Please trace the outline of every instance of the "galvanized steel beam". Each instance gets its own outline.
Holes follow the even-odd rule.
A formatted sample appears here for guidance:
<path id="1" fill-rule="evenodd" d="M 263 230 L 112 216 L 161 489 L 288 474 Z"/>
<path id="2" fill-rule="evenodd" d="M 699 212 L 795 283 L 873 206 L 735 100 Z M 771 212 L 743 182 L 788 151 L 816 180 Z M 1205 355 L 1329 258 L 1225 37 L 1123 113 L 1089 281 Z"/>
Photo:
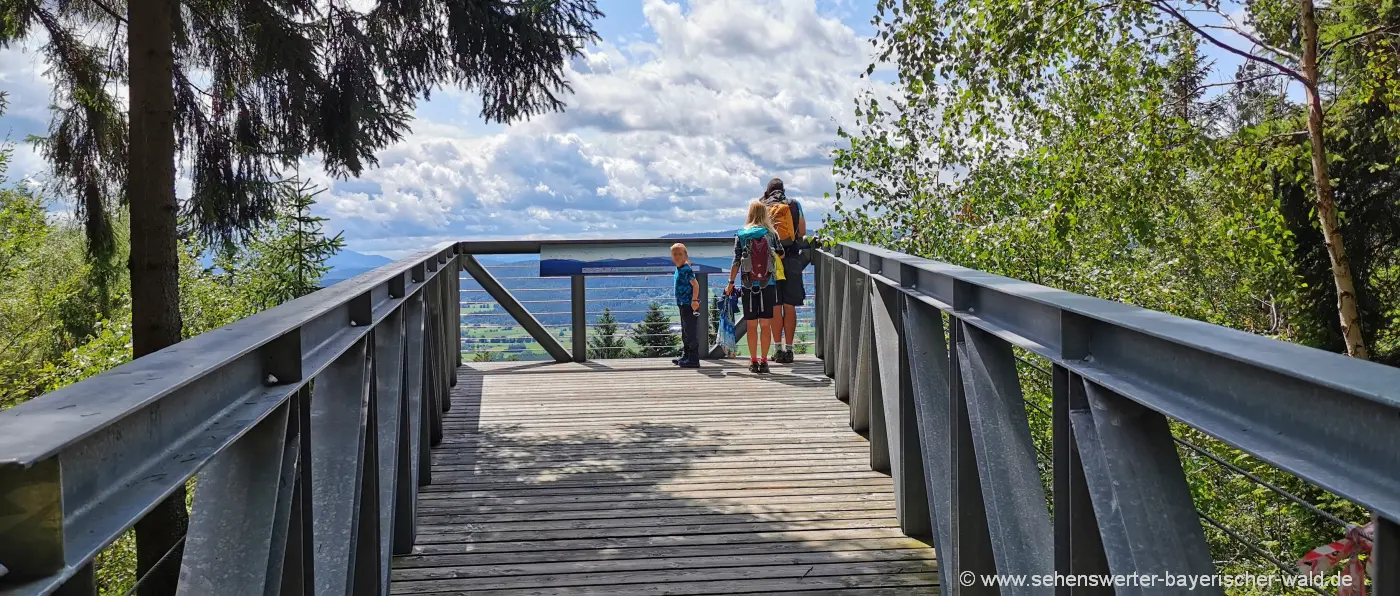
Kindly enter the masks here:
<path id="1" fill-rule="evenodd" d="M 377 463 L 374 470 L 379 487 L 377 512 L 378 534 L 378 552 L 380 573 L 385 579 L 389 576 L 399 511 L 398 502 L 400 498 L 410 498 L 398 484 L 407 478 L 398 472 L 409 462 L 405 448 L 409 438 L 405 416 L 404 375 L 403 359 L 404 324 L 402 312 L 396 310 L 377 327 L 374 334 L 374 374 L 376 411 Z M 387 594 L 387 578 L 383 584 Z"/>
<path id="2" fill-rule="evenodd" d="M 1014 356 L 1011 345 L 979 329 L 960 323 L 961 328 L 956 346 L 966 400 L 966 409 L 994 553 L 999 573 L 1029 576 L 1053 574 L 1053 541 L 1046 497 L 1041 483 Z M 1013 594 L 1047 593 L 1051 591 L 1030 586 L 1014 586 L 1004 590 Z"/>
<path id="3" fill-rule="evenodd" d="M 921 451 L 907 343 L 903 331 L 902 294 L 882 281 L 871 285 L 876 294 L 872 299 L 875 339 L 875 350 L 879 385 L 880 421 L 886 441 L 884 450 L 888 459 L 888 468 L 894 483 L 897 516 L 904 535 L 932 540 L 931 512 L 925 483 L 923 455 Z M 877 446 L 872 440 L 872 453 Z"/>
<path id="4" fill-rule="evenodd" d="M 824 288 L 823 257 L 822 253 L 813 251 L 814 256 L 812 260 L 813 272 L 813 298 L 814 303 L 813 314 L 813 352 L 816 358 L 825 359 L 826 355 L 824 334 L 826 326 L 825 319 L 825 311 L 817 296 L 825 295 Z"/>
<path id="5" fill-rule="evenodd" d="M 1102 576 L 1109 573 L 1101 538 L 1070 418 L 1070 397 L 1072 384 L 1079 383 L 1078 390 L 1082 392 L 1082 382 L 1061 366 L 1055 365 L 1052 372 L 1052 421 L 1054 502 L 1055 570 L 1062 575 Z M 1056 586 L 1056 596 L 1110 596 L 1115 592 L 1111 586 L 1065 586 Z"/>
<path id="6" fill-rule="evenodd" d="M 569 362 L 574 358 L 542 325 L 528 310 L 481 265 L 471 253 L 462 255 L 465 268 L 477 283 L 538 343 L 557 362 Z"/>
<path id="7" fill-rule="evenodd" d="M 946 347 L 943 314 L 932 304 L 907 293 L 902 298 L 904 333 L 908 356 L 915 414 L 924 466 L 924 476 L 934 523 L 935 546 L 940 554 L 940 565 L 947 577 L 960 577 L 962 573 L 994 574 L 996 569 L 967 418 L 962 402 L 962 385 L 958 375 L 957 352 Z M 975 583 L 969 587 L 948 581 L 943 587 L 953 595 L 986 595 L 999 593 L 996 588 Z"/>
<path id="8" fill-rule="evenodd" d="M 574 362 L 584 362 L 588 360 L 588 344 L 586 314 L 586 277 L 582 275 L 573 275 L 571 279 L 571 324 L 572 358 Z"/>
<path id="9" fill-rule="evenodd" d="M 853 266 L 844 259 L 836 259 L 837 266 L 841 272 L 839 290 L 840 296 L 838 304 L 840 308 L 836 313 L 839 318 L 839 330 L 835 336 L 839 346 L 837 357 L 835 361 L 835 397 L 849 405 L 852 401 L 854 367 L 857 356 L 857 334 L 859 323 L 859 295 L 856 286 L 858 276 Z"/>
<path id="10" fill-rule="evenodd" d="M 261 596 L 280 584 L 281 554 L 274 544 L 275 536 L 285 540 L 285 531 L 278 524 L 287 522 L 287 517 L 278 515 L 282 505 L 289 507 L 292 494 L 287 481 L 294 481 L 295 453 L 296 444 L 288 444 L 288 421 L 291 402 L 286 402 L 215 458 L 200 474 L 194 497 L 194 507 L 187 534 L 177 593 L 183 595 L 219 594 Z M 293 467 L 292 474 L 286 473 L 285 464 Z M 248 553 L 243 556 L 229 556 L 231 553 Z"/>
<path id="11" fill-rule="evenodd" d="M 366 436 L 370 434 L 370 386 L 366 345 L 358 342 L 317 377 L 312 392 L 311 423 L 312 449 L 311 508 L 317 573 L 315 578 L 316 594 L 353 594 L 356 586 L 360 533 L 362 490 L 366 452 Z M 377 566 L 374 562 L 364 560 L 363 564 Z"/>
<path id="12" fill-rule="evenodd" d="M 844 244 L 841 249 L 852 254 L 869 253 L 881 258 L 904 258 L 915 271 L 917 292 L 947 305 L 955 299 L 955 284 L 963 287 L 965 304 L 956 309 L 959 319 L 1046 358 L 1099 385 L 1211 435 L 1288 472 L 1392 518 L 1400 518 L 1400 404 L 1400 370 L 1323 351 L 1174 316 L 858 244 Z M 1088 358 L 1066 359 L 1061 354 L 1067 337 L 1080 342 Z M 1064 334 L 1062 320 L 1082 320 L 1081 333 Z"/>
<path id="13" fill-rule="evenodd" d="M 1070 385 L 1070 418 L 1109 569 L 1116 574 L 1213 575 L 1215 570 L 1165 416 L 1089 381 L 1083 381 Z M 1223 594 L 1219 586 L 1201 586 L 1202 593 Z"/>
<path id="14" fill-rule="evenodd" d="M 873 334 L 871 328 L 869 278 L 868 273 L 854 264 L 849 270 L 851 283 L 848 287 L 851 292 L 850 303 L 854 308 L 852 334 L 853 346 L 852 357 L 849 361 L 850 421 L 851 428 L 858 433 L 869 437 L 873 382 Z"/>

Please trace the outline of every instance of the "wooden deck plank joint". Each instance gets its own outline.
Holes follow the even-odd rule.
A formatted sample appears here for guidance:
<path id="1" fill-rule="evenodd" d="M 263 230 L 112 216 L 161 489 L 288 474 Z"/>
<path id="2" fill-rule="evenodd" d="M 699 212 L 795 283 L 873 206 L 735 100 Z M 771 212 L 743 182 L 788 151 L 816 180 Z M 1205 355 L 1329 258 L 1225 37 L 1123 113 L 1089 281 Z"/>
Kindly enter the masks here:
<path id="1" fill-rule="evenodd" d="M 867 443 L 849 430 L 847 406 L 836 399 L 818 361 L 801 359 L 764 376 L 752 375 L 736 361 L 708 362 L 699 370 L 679 370 L 664 361 L 628 360 L 577 363 L 473 363 L 462 367 L 444 427 L 444 445 L 433 453 L 434 483 L 422 492 L 418 513 L 419 539 L 414 554 L 395 560 L 392 594 L 528 594 L 541 596 L 587 594 L 938 594 L 938 564 L 932 548 L 899 532 L 889 477 L 869 471 Z"/>

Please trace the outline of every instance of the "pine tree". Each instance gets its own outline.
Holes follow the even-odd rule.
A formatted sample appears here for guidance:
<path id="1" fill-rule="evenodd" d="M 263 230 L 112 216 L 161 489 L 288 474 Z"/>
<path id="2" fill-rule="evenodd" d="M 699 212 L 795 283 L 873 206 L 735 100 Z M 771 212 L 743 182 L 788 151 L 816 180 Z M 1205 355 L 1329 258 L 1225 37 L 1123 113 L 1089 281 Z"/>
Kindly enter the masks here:
<path id="1" fill-rule="evenodd" d="M 703 351 L 708 351 L 709 347 L 717 344 L 719 336 L 720 316 L 720 312 L 719 308 L 720 302 L 720 297 L 716 296 L 711 299 L 709 314 L 709 337 L 707 343 L 701 347 Z"/>
<path id="2" fill-rule="evenodd" d="M 662 310 L 659 303 L 652 302 L 642 321 L 633 327 L 632 332 L 633 342 L 639 346 L 638 356 L 645 358 L 665 358 L 680 355 L 680 339 L 679 334 L 671 330 L 671 320 Z"/>
<path id="3" fill-rule="evenodd" d="M 563 66 L 597 36 L 590 22 L 601 16 L 593 0 L 557 0 L 550 2 L 427 0 L 381 3 L 364 13 L 339 2 L 244 0 L 130 0 L 124 4 L 107 1 L 13 0 L 0 5 L 0 48 L 40 34 L 49 39 L 43 48 L 54 84 L 53 121 L 41 148 L 84 223 L 95 263 L 112 263 L 115 247 L 111 210 L 125 204 L 130 214 L 133 355 L 137 358 L 181 341 L 176 180 L 176 162 L 188 164 L 194 191 L 183 208 L 204 240 L 242 240 L 275 216 L 275 179 L 313 153 L 333 176 L 354 176 L 375 162 L 375 152 L 403 138 L 410 125 L 416 100 L 447 84 L 476 89 L 482 98 L 482 115 L 487 121 L 508 122 L 564 107 L 561 96 L 569 91 Z M 179 490 L 138 523 L 138 574 L 145 574 L 170 551 L 179 560 L 179 539 L 185 532 L 184 490 Z M 179 566 L 163 566 L 141 584 L 141 594 L 174 594 Z M 128 92 L 125 113 L 118 97 L 124 83 Z"/>
<path id="4" fill-rule="evenodd" d="M 595 334 L 588 339 L 589 351 L 589 359 L 608 359 L 632 357 L 632 353 L 627 347 L 625 339 L 618 336 L 618 321 L 611 312 L 610 308 L 605 308 L 598 322 Z"/>
<path id="5" fill-rule="evenodd" d="M 320 280 L 331 268 L 325 262 L 345 247 L 341 234 L 328 238 L 322 233 L 326 218 L 312 215 L 311 210 L 316 203 L 315 197 L 323 191 L 305 182 L 286 181 L 280 186 L 277 213 L 271 226 L 257 233 L 245 246 L 229 257 L 227 263 L 218 263 L 227 271 L 247 272 L 232 285 L 255 312 L 314 292 L 320 288 Z"/>

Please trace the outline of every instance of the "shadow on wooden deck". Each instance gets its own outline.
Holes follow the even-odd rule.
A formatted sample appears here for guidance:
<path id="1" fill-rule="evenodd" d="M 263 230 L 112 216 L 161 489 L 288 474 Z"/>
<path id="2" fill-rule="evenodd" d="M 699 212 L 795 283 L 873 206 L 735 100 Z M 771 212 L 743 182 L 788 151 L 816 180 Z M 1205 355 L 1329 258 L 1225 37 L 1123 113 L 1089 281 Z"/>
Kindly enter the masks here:
<path id="1" fill-rule="evenodd" d="M 665 361 L 622 360 L 571 364 L 513 363 L 472 364 L 461 369 L 441 448 L 434 451 L 434 484 L 422 490 L 416 554 L 395 560 L 394 594 L 740 594 L 751 593 L 900 594 L 937 593 L 937 565 L 931 548 L 898 532 L 890 478 L 870 471 L 865 441 L 849 430 L 846 406 L 834 398 L 817 360 L 775 367 L 773 375 L 751 375 L 740 361 L 710 361 L 699 370 L 678 370 Z"/>

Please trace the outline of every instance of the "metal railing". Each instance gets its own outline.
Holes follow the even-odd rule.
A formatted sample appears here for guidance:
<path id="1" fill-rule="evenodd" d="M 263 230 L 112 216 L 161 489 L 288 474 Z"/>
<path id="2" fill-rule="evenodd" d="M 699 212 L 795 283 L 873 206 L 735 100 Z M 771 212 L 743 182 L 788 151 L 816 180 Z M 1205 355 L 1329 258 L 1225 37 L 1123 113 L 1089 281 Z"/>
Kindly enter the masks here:
<path id="1" fill-rule="evenodd" d="M 0 595 L 95 594 L 94 557 L 178 488 L 198 476 L 187 534 L 168 557 L 180 565 L 179 593 L 192 595 L 387 594 L 391 555 L 408 553 L 414 544 L 417 488 L 431 481 L 429 448 L 442 440 L 442 413 L 450 407 L 448 387 L 455 384 L 459 359 L 453 305 L 458 302 L 459 255 L 456 244 L 445 244 L 188 340 L 0 413 L 0 561 L 9 571 L 0 578 Z"/>
<path id="2" fill-rule="evenodd" d="M 1195 453 L 1305 506 L 1307 502 L 1170 430 L 1174 420 L 1375 512 L 1374 594 L 1400 593 L 1400 370 L 1274 340 L 858 244 L 844 244 L 819 253 L 815 264 L 815 349 L 840 398 L 850 404 L 850 425 L 870 439 L 871 467 L 893 475 L 901 529 L 939 546 L 945 589 L 955 594 L 997 593 L 987 586 L 959 586 L 960 574 L 1212 574 L 1204 532 L 1230 529 L 1194 507 L 1178 451 Z M 417 488 L 431 481 L 429 449 L 442 439 L 442 418 L 461 358 L 462 270 L 556 361 L 587 359 L 589 289 L 585 276 L 569 277 L 568 349 L 473 255 L 538 253 L 549 240 L 445 244 L 152 354 L 0 414 L 0 565 L 0 595 L 93 594 L 93 557 L 181 486 L 197 476 L 191 521 L 178 561 L 181 594 L 386 593 L 391 555 L 409 552 L 414 543 Z M 1000 593 L 1071 593 L 1077 589 L 1004 587 Z M 1033 428 L 1050 427 L 1048 443 L 1037 443 Z M 608 242 L 658 244 L 659 239 Z"/>
<path id="3" fill-rule="evenodd" d="M 0 596 L 96 594 L 95 557 L 180 488 L 196 480 L 188 531 L 157 565 L 179 564 L 179 593 L 191 595 L 334 594 L 387 594 L 391 556 L 411 552 L 416 538 L 417 488 L 431 483 L 430 448 L 442 442 L 444 417 L 462 358 L 463 272 L 556 362 L 588 359 L 589 303 L 585 275 L 568 278 L 567 312 L 572 346 L 567 348 L 474 255 L 537 254 L 545 244 L 637 244 L 669 247 L 671 240 L 649 240 L 462 242 L 444 244 L 156 352 L 0 413 Z M 687 244 L 732 243 L 732 239 L 686 239 Z M 708 309 L 693 323 L 708 332 Z"/>
<path id="4" fill-rule="evenodd" d="M 893 475 L 901 527 L 907 535 L 931 538 L 938 549 L 944 589 L 954 594 L 1112 593 L 1112 589 L 1057 586 L 992 587 L 964 579 L 995 574 L 1031 576 L 1121 574 L 1211 576 L 1218 572 L 1208 550 L 1203 525 L 1229 533 L 1227 526 L 1196 510 L 1177 448 L 1208 451 L 1173 434 L 1171 424 L 1182 424 L 1374 512 L 1373 595 L 1400 596 L 1400 370 L 1208 324 L 859 244 L 842 244 L 820 252 L 817 261 L 817 351 L 840 399 L 850 404 L 850 425 L 870 439 L 872 468 Z M 1029 365 L 1045 375 L 1050 385 L 1048 408 L 1028 400 L 1022 372 Z M 1049 450 L 1034 443 L 1028 410 L 1051 417 Z M 1305 505 L 1299 498 L 1210 453 L 1215 460 Z M 1160 586 L 1129 588 L 1132 593 L 1179 593 L 1185 589 Z M 1199 587 L 1193 593 L 1223 593 L 1219 585 Z M 1019 354 L 1048 363 L 1042 367 Z"/>
<path id="5" fill-rule="evenodd" d="M 589 341 L 599 337 L 605 310 L 615 318 L 615 339 L 633 344 L 635 339 L 652 336 L 678 336 L 680 320 L 672 294 L 672 277 L 668 274 L 589 277 L 585 280 L 584 318 Z M 464 360 L 509 358 L 523 360 L 550 359 L 549 354 L 515 320 L 507 310 L 473 279 L 467 277 L 462 280 L 462 349 Z M 538 262 L 510 261 L 504 264 L 482 264 L 517 301 L 527 311 L 540 320 L 541 326 L 562 343 L 569 344 L 572 328 L 571 278 L 539 277 Z M 814 277 L 810 266 L 804 273 L 807 302 L 798 308 L 797 349 L 803 353 L 810 352 L 814 341 L 813 317 Z M 658 304 L 670 323 L 668 331 L 658 334 L 642 333 L 639 327 L 652 302 Z M 701 302 L 708 308 L 722 292 L 727 274 L 711 274 L 704 280 L 710 296 Z M 715 321 L 710 321 L 710 346 L 717 342 L 714 331 Z M 740 353 L 747 351 L 741 340 Z M 711 309 L 706 316 L 713 317 L 716 313 Z"/>
<path id="6" fill-rule="evenodd" d="M 463 252 L 472 256 L 467 268 L 471 276 L 462 279 L 462 350 L 465 357 L 572 360 L 581 361 L 589 359 L 589 340 L 598 336 L 599 320 L 606 306 L 618 321 L 617 339 L 623 341 L 656 334 L 639 334 L 633 330 L 654 301 L 662 307 L 673 327 L 682 324 L 698 325 L 697 337 L 712 338 L 707 353 L 718 356 L 710 325 L 710 300 L 694 321 L 680 321 L 674 313 L 670 273 L 594 276 L 540 277 L 538 261 L 516 261 L 494 264 L 481 262 L 488 256 L 499 259 L 509 255 L 533 256 L 549 245 L 617 244 L 647 246 L 663 256 L 674 239 L 630 239 L 599 241 L 480 241 L 463 244 Z M 807 339 L 800 348 L 807 351 L 814 344 L 812 323 L 815 286 L 810 267 L 804 277 L 808 304 L 798 308 L 799 328 L 796 335 Z M 701 294 L 713 299 L 721 293 L 727 273 L 697 276 Z M 733 238 L 681 238 L 688 246 L 731 247 Z M 679 335 L 676 329 L 660 335 Z M 741 340 L 740 353 L 747 351 Z"/>

